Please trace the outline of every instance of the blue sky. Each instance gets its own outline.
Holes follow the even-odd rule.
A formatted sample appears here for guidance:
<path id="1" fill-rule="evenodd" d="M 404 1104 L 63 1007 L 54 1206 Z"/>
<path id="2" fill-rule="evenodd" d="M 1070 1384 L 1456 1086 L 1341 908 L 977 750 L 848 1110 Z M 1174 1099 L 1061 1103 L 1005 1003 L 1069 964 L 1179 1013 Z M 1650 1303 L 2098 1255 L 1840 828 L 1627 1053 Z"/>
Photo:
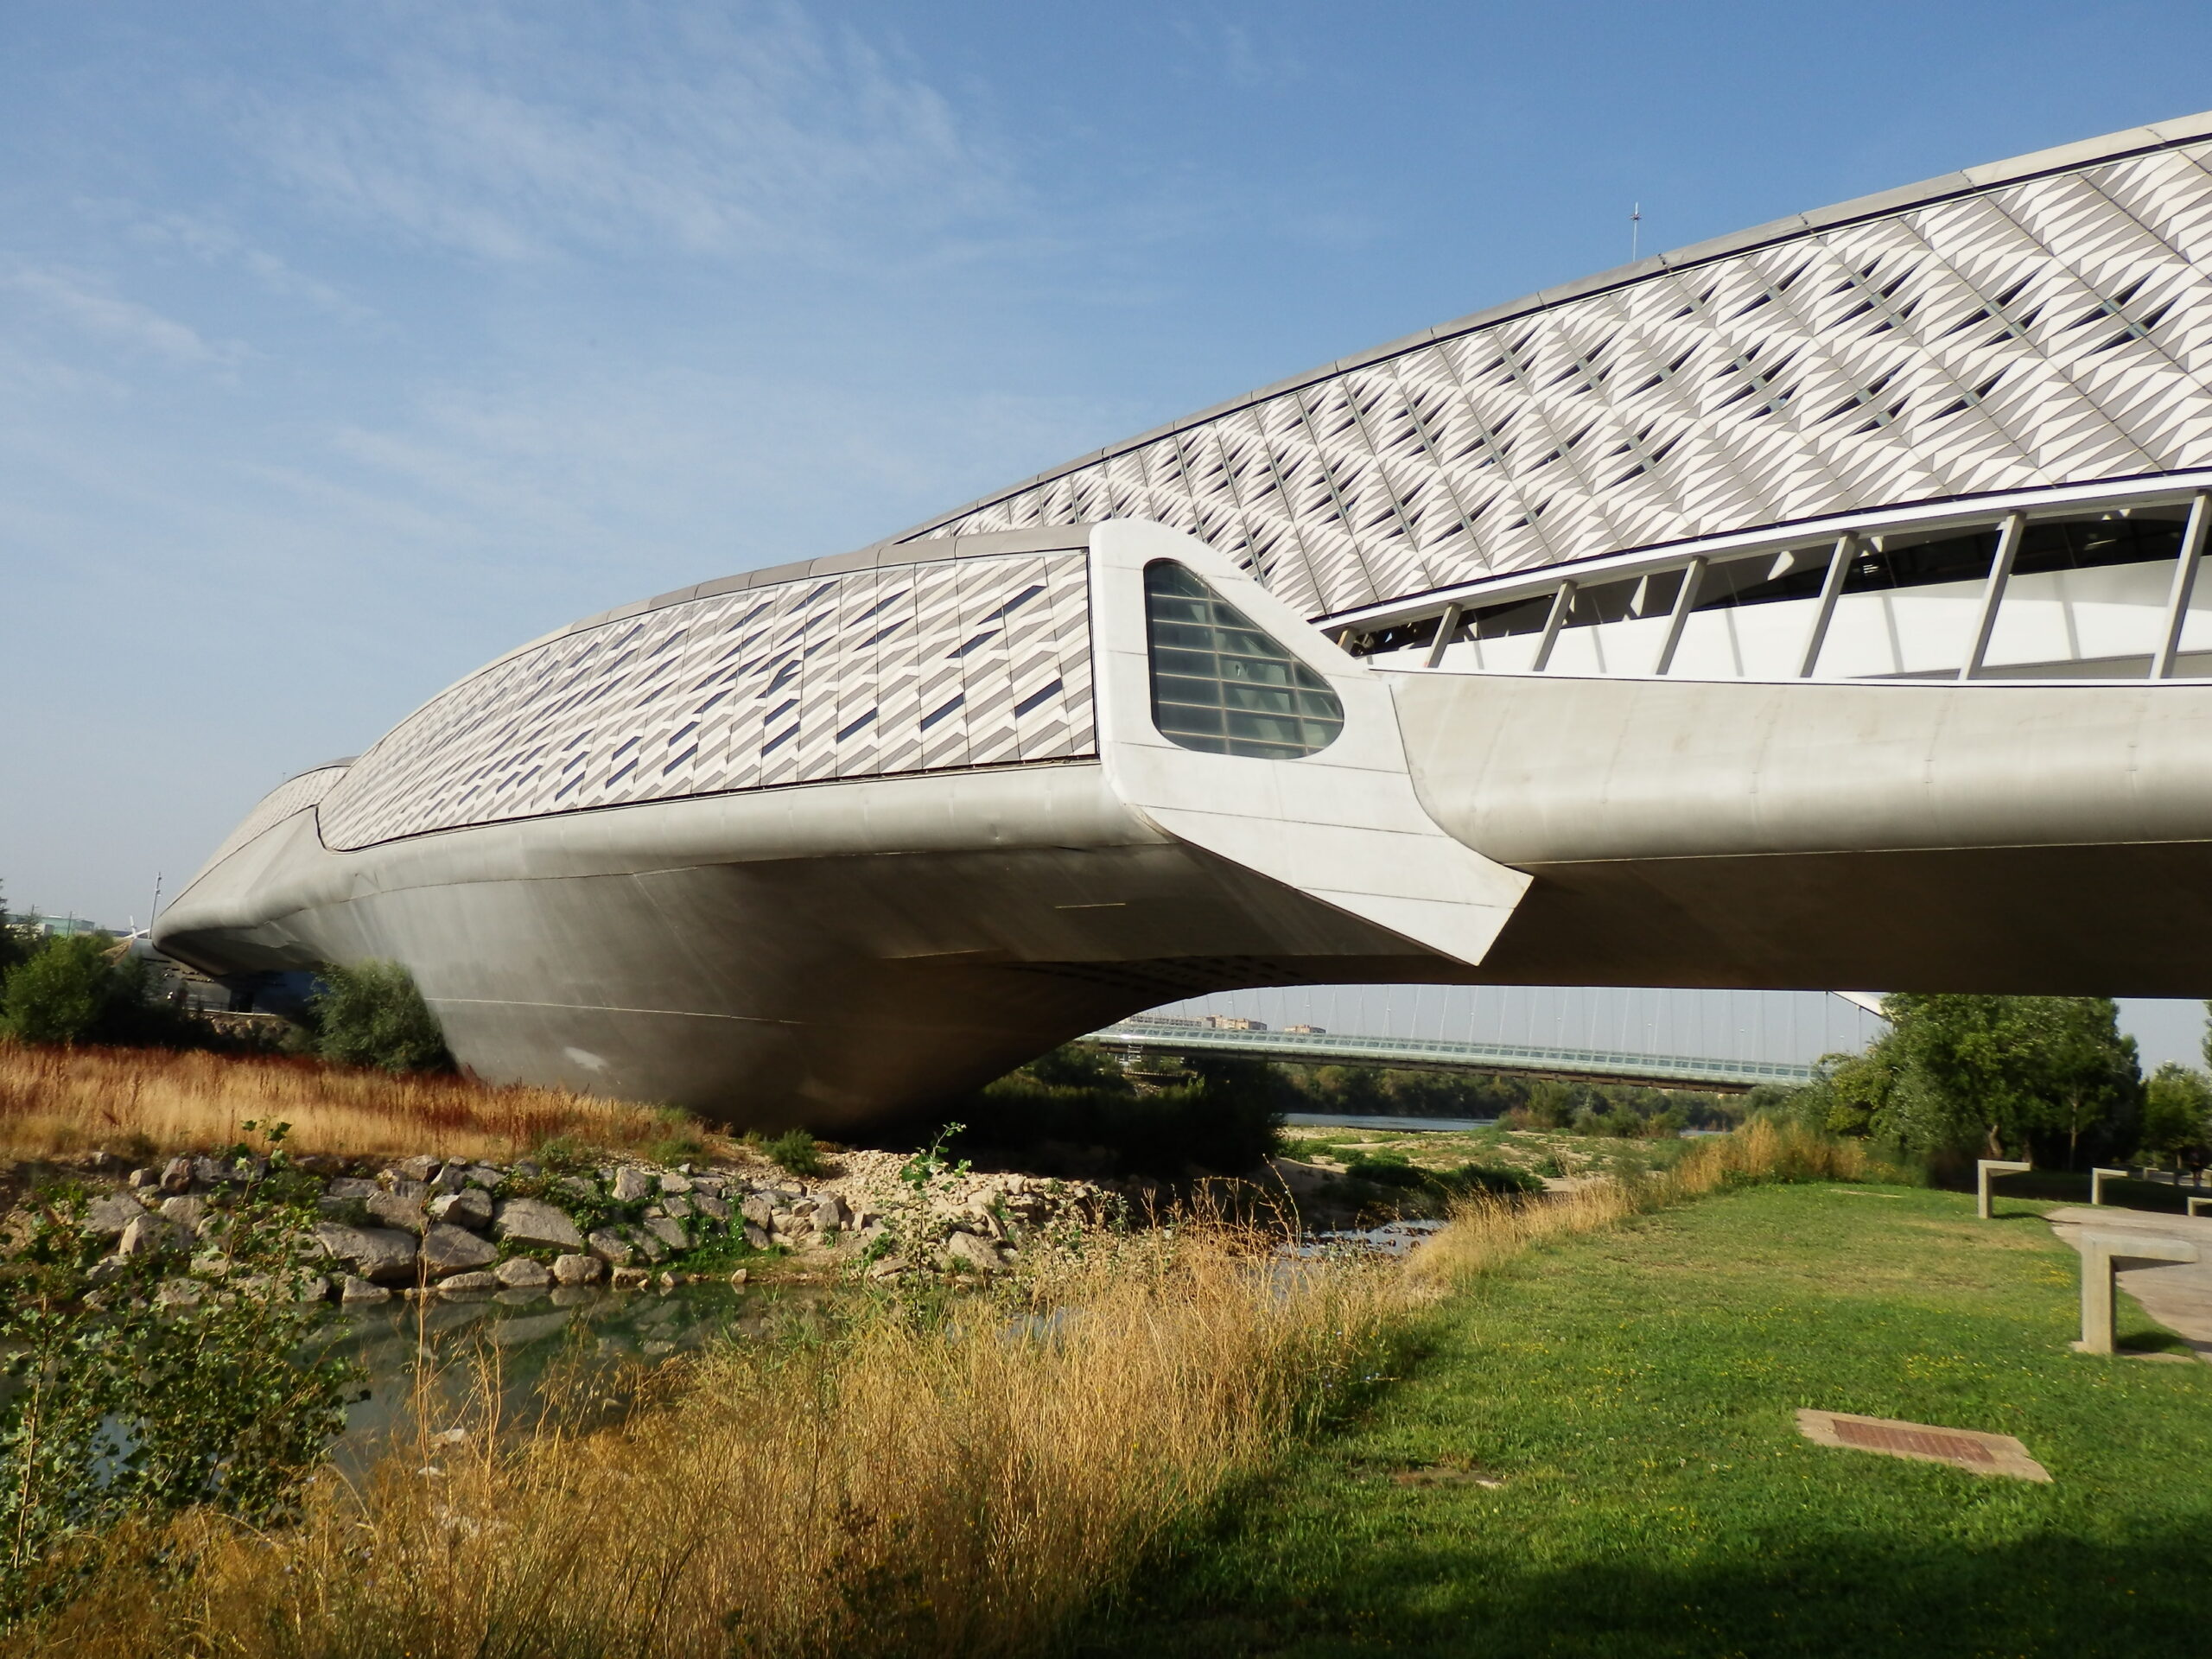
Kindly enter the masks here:
<path id="1" fill-rule="evenodd" d="M 2212 106 L 2212 10 L 2174 5 L 1306 4 L 14 4 L 0 60 L 0 870 L 11 904 L 143 919 L 157 869 L 175 887 L 256 798 L 292 770 L 364 747 L 411 706 L 494 653 L 578 615 L 709 576 L 856 545 L 1078 452 L 1244 388 L 1626 257 L 1629 204 L 1641 200 L 1647 252 L 1971 163 Z"/>

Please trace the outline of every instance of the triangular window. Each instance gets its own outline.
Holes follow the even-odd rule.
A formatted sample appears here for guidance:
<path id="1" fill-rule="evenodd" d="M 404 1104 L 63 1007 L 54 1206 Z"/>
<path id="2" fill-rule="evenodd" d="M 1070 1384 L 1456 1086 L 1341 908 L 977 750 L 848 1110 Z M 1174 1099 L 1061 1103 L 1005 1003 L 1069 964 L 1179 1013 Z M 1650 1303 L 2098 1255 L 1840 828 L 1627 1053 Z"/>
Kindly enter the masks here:
<path id="1" fill-rule="evenodd" d="M 1180 563 L 1162 560 L 1147 564 L 1144 575 L 1154 720 L 1160 732 L 1180 747 L 1205 752 L 1271 759 L 1295 759 L 1316 753 L 1333 741 L 1344 727 L 1344 706 L 1325 681 Z"/>

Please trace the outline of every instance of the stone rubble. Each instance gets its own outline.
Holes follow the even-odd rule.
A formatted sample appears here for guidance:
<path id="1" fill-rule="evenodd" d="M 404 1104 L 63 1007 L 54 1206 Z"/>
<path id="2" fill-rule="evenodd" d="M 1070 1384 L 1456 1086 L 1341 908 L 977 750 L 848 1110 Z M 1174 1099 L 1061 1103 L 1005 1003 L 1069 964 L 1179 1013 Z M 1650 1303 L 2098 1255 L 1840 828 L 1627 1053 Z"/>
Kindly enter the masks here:
<path id="1" fill-rule="evenodd" d="M 401 1295 L 498 1295 L 504 1300 L 590 1295 L 594 1285 L 629 1290 L 692 1277 L 683 1258 L 725 1240 L 853 1265 L 877 1279 L 927 1271 L 986 1276 L 1010 1268 L 1030 1237 L 1109 1225 L 1122 1211 L 1118 1196 L 1091 1183 L 939 1168 L 920 1185 L 901 1179 L 912 1160 L 900 1154 L 849 1150 L 822 1177 L 802 1179 L 758 1162 L 737 1168 L 663 1167 L 632 1160 L 592 1169 L 520 1160 L 507 1166 L 419 1156 L 378 1166 L 309 1156 L 293 1165 L 296 1194 L 312 1209 L 311 1242 L 327 1268 L 283 1293 L 363 1305 Z M 140 1257 L 175 1259 L 156 1294 L 162 1307 L 192 1306 L 223 1281 L 222 1294 L 272 1294 L 266 1281 L 231 1274 L 223 1242 L 228 1195 L 268 1169 L 267 1160 L 240 1160 L 234 1167 L 201 1155 L 130 1170 L 119 1186 L 94 1195 L 85 1211 L 84 1230 L 112 1249 L 91 1271 L 96 1285 L 124 1279 Z"/>

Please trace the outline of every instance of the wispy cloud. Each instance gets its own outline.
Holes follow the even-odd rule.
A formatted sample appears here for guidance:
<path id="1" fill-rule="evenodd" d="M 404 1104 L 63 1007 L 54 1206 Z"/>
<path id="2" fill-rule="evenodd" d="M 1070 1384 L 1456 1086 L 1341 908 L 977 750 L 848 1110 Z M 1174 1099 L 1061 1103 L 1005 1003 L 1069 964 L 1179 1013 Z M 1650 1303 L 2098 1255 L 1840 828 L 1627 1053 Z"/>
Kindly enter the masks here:
<path id="1" fill-rule="evenodd" d="M 212 342 L 190 326 L 116 293 L 101 279 L 61 268 L 19 267 L 8 279 L 9 285 L 35 300 L 43 310 L 113 346 L 181 365 L 231 366 L 248 354 L 238 342 Z"/>
<path id="2" fill-rule="evenodd" d="M 175 212 L 144 215 L 126 204 L 118 204 L 116 211 L 125 219 L 130 236 L 145 245 L 180 250 L 207 264 L 241 270 L 270 294 L 302 302 L 349 322 L 364 323 L 375 320 L 376 312 L 333 285 L 311 276 L 216 219 Z"/>
<path id="3" fill-rule="evenodd" d="M 249 132 L 277 175 L 324 205 L 488 260 L 518 260 L 565 249 L 849 257 L 855 250 L 1007 212 L 1019 193 L 1011 171 L 932 86 L 851 31 L 820 25 L 788 5 L 758 8 L 737 18 L 685 6 L 618 10 L 620 53 L 532 11 L 494 5 L 430 10 L 404 4 L 381 9 L 374 41 L 341 79 L 288 97 L 247 99 Z"/>

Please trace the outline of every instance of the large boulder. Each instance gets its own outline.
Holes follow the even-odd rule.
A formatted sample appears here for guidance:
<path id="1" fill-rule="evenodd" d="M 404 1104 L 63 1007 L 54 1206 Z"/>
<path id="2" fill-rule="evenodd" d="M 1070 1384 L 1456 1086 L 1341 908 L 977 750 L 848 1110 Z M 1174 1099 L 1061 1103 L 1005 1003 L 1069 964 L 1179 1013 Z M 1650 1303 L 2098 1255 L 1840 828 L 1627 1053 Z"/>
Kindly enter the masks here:
<path id="1" fill-rule="evenodd" d="M 686 1229 L 682 1222 L 671 1217 L 663 1216 L 649 1217 L 641 1224 L 645 1233 L 658 1240 L 671 1250 L 678 1251 L 689 1249 L 690 1242 Z"/>
<path id="2" fill-rule="evenodd" d="M 126 1257 L 172 1252 L 181 1249 L 182 1241 L 174 1224 L 162 1217 L 143 1211 L 123 1229 L 118 1246 L 118 1254 Z"/>
<path id="3" fill-rule="evenodd" d="M 606 1274 L 607 1264 L 598 1255 L 572 1254 L 558 1255 L 552 1265 L 552 1277 L 561 1286 L 582 1286 L 597 1282 Z M 602 1236 L 594 1232 L 593 1239 Z M 626 1256 L 628 1248 L 625 1245 L 623 1249 Z"/>
<path id="4" fill-rule="evenodd" d="M 406 1282 L 416 1275 L 416 1241 L 410 1233 L 395 1230 L 356 1227 L 325 1221 L 314 1227 L 314 1236 L 329 1256 L 350 1268 L 358 1277 L 378 1283 Z"/>
<path id="5" fill-rule="evenodd" d="M 422 1231 L 425 1224 L 425 1202 L 421 1197 L 396 1193 L 382 1193 L 362 1202 L 369 1215 L 386 1227 L 417 1233 Z"/>
<path id="6" fill-rule="evenodd" d="M 518 1198 L 500 1201 L 494 1211 L 493 1224 L 496 1236 L 504 1240 L 527 1245 L 540 1245 L 568 1250 L 582 1249 L 585 1241 L 572 1219 L 555 1205 L 538 1199 Z"/>
<path id="7" fill-rule="evenodd" d="M 480 1188 L 468 1187 L 463 1190 L 432 1199 L 427 1208 L 430 1219 L 480 1232 L 487 1230 L 492 1223 L 494 1205 L 492 1198 Z"/>
<path id="8" fill-rule="evenodd" d="M 984 1274 L 995 1273 L 1004 1268 L 1006 1262 L 997 1248 L 988 1240 L 965 1230 L 955 1230 L 944 1240 L 944 1251 L 955 1262 Z"/>
<path id="9" fill-rule="evenodd" d="M 637 1254 L 635 1247 L 619 1233 L 612 1230 L 597 1230 L 591 1234 L 586 1243 L 591 1257 L 609 1266 L 618 1268 L 629 1265 Z M 560 1260 L 567 1261 L 574 1258 L 564 1255 Z"/>
<path id="10" fill-rule="evenodd" d="M 552 1281 L 552 1275 L 542 1263 L 527 1257 L 515 1257 L 499 1264 L 493 1271 L 501 1285 L 510 1289 L 543 1289 Z"/>
<path id="11" fill-rule="evenodd" d="M 434 1278 L 443 1278 L 448 1274 L 485 1268 L 498 1259 L 498 1249 L 490 1242 L 464 1229 L 442 1223 L 431 1223 L 426 1230 L 420 1248 L 420 1257 L 427 1272 Z"/>
<path id="12" fill-rule="evenodd" d="M 657 1189 L 657 1183 L 650 1172 L 637 1166 L 623 1166 L 615 1171 L 612 1186 L 612 1194 L 615 1201 L 625 1204 L 636 1202 L 652 1196 Z"/>
<path id="13" fill-rule="evenodd" d="M 131 1223 L 147 1214 L 147 1209 L 137 1198 L 124 1193 L 112 1193 L 93 1200 L 87 1207 L 83 1224 L 85 1232 L 99 1237 L 116 1237 L 120 1236 Z"/>

